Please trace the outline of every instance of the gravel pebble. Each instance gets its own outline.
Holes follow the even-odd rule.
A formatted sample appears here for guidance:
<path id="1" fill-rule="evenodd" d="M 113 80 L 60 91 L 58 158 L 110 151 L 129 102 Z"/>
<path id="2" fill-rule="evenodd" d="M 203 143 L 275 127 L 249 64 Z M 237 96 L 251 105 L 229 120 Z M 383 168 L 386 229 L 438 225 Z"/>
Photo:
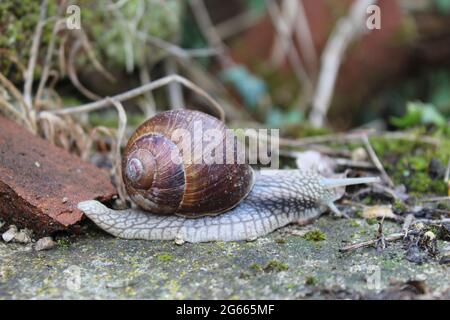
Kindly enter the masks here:
<path id="1" fill-rule="evenodd" d="M 37 251 L 48 250 L 53 248 L 56 244 L 51 237 L 43 237 L 36 242 L 35 246 L 35 250 Z"/>
<path id="2" fill-rule="evenodd" d="M 30 243 L 32 239 L 31 238 L 31 234 L 28 229 L 23 229 L 16 233 L 13 239 L 14 242 L 16 242 L 24 244 Z"/>
<path id="3" fill-rule="evenodd" d="M 351 157 L 353 161 L 363 161 L 368 159 L 368 157 L 367 153 L 365 149 L 361 147 L 357 148 L 352 152 L 352 153 Z"/>
<path id="4" fill-rule="evenodd" d="M 31 242 L 32 231 L 27 229 L 23 229 L 19 231 L 15 225 L 11 225 L 8 230 L 4 233 L 3 233 L 2 237 L 5 242 L 11 242 L 11 241 L 19 243 L 26 244 Z"/>
<path id="5" fill-rule="evenodd" d="M 15 225 L 11 225 L 7 231 L 2 234 L 2 239 L 7 243 L 13 240 L 18 231 L 16 226 Z"/>

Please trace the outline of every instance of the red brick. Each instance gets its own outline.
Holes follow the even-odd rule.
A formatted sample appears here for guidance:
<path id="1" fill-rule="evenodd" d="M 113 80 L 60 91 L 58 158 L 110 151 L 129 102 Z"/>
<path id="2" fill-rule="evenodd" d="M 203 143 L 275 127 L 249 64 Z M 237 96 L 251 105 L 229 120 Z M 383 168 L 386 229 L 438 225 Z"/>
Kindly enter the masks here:
<path id="1" fill-rule="evenodd" d="M 0 218 L 8 223 L 16 225 L 21 228 L 25 227 L 31 229 L 38 235 L 46 235 L 55 231 L 71 229 L 82 219 L 83 215 L 76 207 L 78 202 L 93 199 L 104 201 L 111 199 L 116 192 L 106 171 L 102 170 L 91 164 L 82 161 L 79 157 L 75 156 L 43 139 L 33 135 L 18 125 L 0 116 Z M 62 200 L 67 197 L 67 201 Z"/>

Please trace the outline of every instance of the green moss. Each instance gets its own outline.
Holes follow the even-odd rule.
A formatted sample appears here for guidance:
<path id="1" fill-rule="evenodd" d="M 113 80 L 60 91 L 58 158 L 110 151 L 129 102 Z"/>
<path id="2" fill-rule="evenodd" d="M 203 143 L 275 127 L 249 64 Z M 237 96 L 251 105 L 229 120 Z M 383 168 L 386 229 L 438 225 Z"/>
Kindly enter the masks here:
<path id="1" fill-rule="evenodd" d="M 264 271 L 269 272 L 274 271 L 278 272 L 283 271 L 285 271 L 289 269 L 289 266 L 285 263 L 280 262 L 277 260 L 270 260 L 266 265 L 264 268 Z"/>
<path id="2" fill-rule="evenodd" d="M 36 26 L 39 20 L 40 5 L 40 1 L 28 0 L 15 0 L 11 1 L 0 1 L 0 71 L 10 80 L 16 83 L 22 81 L 22 69 L 26 68 L 29 60 L 31 46 Z M 53 23 L 47 23 L 43 30 L 40 47 L 45 49 L 48 44 L 53 27 Z M 35 78 L 39 78 L 40 68 L 39 62 L 42 61 L 45 55 L 45 50 L 40 49 L 36 67 L 34 74 Z M 47 18 L 55 14 L 57 5 L 55 1 L 48 1 L 47 10 Z"/>
<path id="3" fill-rule="evenodd" d="M 368 225 L 373 225 L 377 224 L 377 219 L 375 218 L 370 218 L 365 220 Z"/>
<path id="4" fill-rule="evenodd" d="M 366 205 L 373 205 L 375 203 L 374 199 L 370 196 L 366 196 L 363 200 L 362 203 Z M 358 215 L 362 217 L 362 211 L 357 214 L 360 214 Z"/>
<path id="5" fill-rule="evenodd" d="M 355 228 L 360 227 L 359 223 L 354 219 L 350 219 L 348 222 L 350 226 Z"/>
<path id="6" fill-rule="evenodd" d="M 69 248 L 71 244 L 69 240 L 70 239 L 65 238 L 61 238 L 57 240 L 56 241 L 56 245 L 57 243 L 58 247 L 67 249 L 68 248 Z"/>
<path id="7" fill-rule="evenodd" d="M 6 266 L 0 266 L 0 283 L 5 282 L 11 277 L 15 274 L 14 270 L 12 267 Z"/>
<path id="8" fill-rule="evenodd" d="M 302 237 L 308 241 L 318 242 L 321 241 L 326 240 L 326 235 L 322 232 L 319 230 L 313 230 L 308 232 Z"/>
<path id="9" fill-rule="evenodd" d="M 442 142 L 438 147 L 430 144 L 421 143 L 418 138 L 417 141 L 407 141 L 400 139 L 389 139 L 381 137 L 375 137 L 370 139 L 375 151 L 380 158 L 387 172 L 394 181 L 396 185 L 404 184 L 410 194 L 417 194 L 422 197 L 425 194 L 446 195 L 448 187 L 442 179 L 432 179 L 428 173 L 428 166 L 432 158 L 436 158 L 443 163 L 447 163 L 450 156 L 450 138 L 442 133 L 437 133 L 437 137 Z M 422 128 L 418 128 L 415 133 L 419 137 L 427 132 Z"/>
<path id="10" fill-rule="evenodd" d="M 307 276 L 305 280 L 305 284 L 311 286 L 315 285 L 319 282 L 318 281 L 314 276 Z"/>
<path id="11" fill-rule="evenodd" d="M 403 202 L 399 200 L 395 200 L 394 204 L 393 205 L 393 210 L 395 211 L 404 212 L 407 208 Z"/>
<path id="12" fill-rule="evenodd" d="M 162 253 L 161 253 L 157 255 L 157 258 L 159 262 L 169 262 L 173 260 L 173 256 L 170 254 L 166 252 Z"/>
<path id="13" fill-rule="evenodd" d="M 178 0 L 171 0 L 162 2 L 158 0 L 134 1 L 128 1 L 116 10 L 109 10 L 105 7 L 110 4 L 102 1 L 95 2 L 84 0 L 77 0 L 79 5 L 84 9 L 82 19 L 83 26 L 86 26 L 87 32 L 92 40 L 96 44 L 95 49 L 97 54 L 111 65 L 123 67 L 130 63 L 129 67 L 142 66 L 147 59 L 155 61 L 162 57 L 163 53 L 155 47 L 146 45 L 144 40 L 138 35 L 139 33 L 157 37 L 166 40 L 170 40 L 177 34 L 180 27 L 180 17 L 183 6 L 182 2 Z M 128 27 L 130 21 L 133 21 L 136 31 L 131 33 Z"/>
<path id="14" fill-rule="evenodd" d="M 286 285 L 286 289 L 291 290 L 295 289 L 296 287 L 296 285 L 292 283 Z"/>
<path id="15" fill-rule="evenodd" d="M 264 269 L 261 267 L 262 266 L 256 263 L 252 263 L 249 267 L 251 269 L 255 271 L 261 271 Z"/>
<path id="16" fill-rule="evenodd" d="M 363 214 L 362 210 L 359 210 L 355 212 L 355 217 L 359 218 L 363 218 L 363 216 L 362 212 Z M 364 201 L 366 199 L 365 197 Z"/>

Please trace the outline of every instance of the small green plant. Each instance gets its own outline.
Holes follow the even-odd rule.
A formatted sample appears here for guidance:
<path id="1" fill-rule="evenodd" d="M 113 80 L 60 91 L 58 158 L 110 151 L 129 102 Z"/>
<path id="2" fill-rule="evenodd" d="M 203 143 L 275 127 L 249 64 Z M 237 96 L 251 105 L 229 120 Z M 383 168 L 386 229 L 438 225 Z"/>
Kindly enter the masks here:
<path id="1" fill-rule="evenodd" d="M 322 232 L 319 230 L 313 230 L 308 232 L 302 237 L 308 241 L 318 242 L 321 241 L 326 240 L 326 235 Z"/>
<path id="2" fill-rule="evenodd" d="M 65 249 L 69 248 L 71 243 L 70 243 L 69 239 L 65 238 L 61 238 L 57 240 L 56 241 L 56 245 L 57 243 L 58 247 L 63 248 L 67 248 Z"/>
<path id="3" fill-rule="evenodd" d="M 318 281 L 314 276 L 307 276 L 305 280 L 305 284 L 311 286 L 315 285 L 319 282 Z"/>
<path id="4" fill-rule="evenodd" d="M 159 262 L 169 262 L 173 260 L 173 256 L 171 254 L 167 253 L 162 253 L 158 255 L 157 258 Z"/>
<path id="5" fill-rule="evenodd" d="M 274 271 L 278 272 L 283 271 L 285 271 L 289 269 L 289 266 L 285 263 L 280 262 L 277 260 L 270 260 L 264 268 L 264 271 L 269 272 Z"/>
<path id="6" fill-rule="evenodd" d="M 255 271 L 262 271 L 262 267 L 258 264 L 257 263 L 253 263 L 249 266 L 250 268 L 251 269 Z"/>
<path id="7" fill-rule="evenodd" d="M 408 102 L 407 106 L 407 110 L 405 115 L 401 117 L 391 117 L 391 123 L 396 126 L 400 128 L 407 128 L 412 127 L 418 125 L 434 125 L 437 127 L 442 127 L 446 126 L 446 120 L 444 116 L 439 112 L 433 104 L 423 103 L 418 101 L 416 102 Z"/>

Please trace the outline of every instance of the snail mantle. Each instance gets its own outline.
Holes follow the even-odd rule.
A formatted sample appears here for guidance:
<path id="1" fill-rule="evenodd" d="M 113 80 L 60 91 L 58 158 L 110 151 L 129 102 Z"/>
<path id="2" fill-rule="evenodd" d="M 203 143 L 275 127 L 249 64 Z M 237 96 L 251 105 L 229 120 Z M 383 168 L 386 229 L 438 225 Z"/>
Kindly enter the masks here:
<path id="1" fill-rule="evenodd" d="M 59 230 L 76 229 L 75 225 L 80 221 L 83 215 L 76 205 L 81 201 L 96 199 L 102 201 L 110 200 L 116 193 L 115 189 L 111 183 L 107 173 L 93 165 L 82 161 L 79 157 L 71 154 L 32 134 L 18 125 L 0 116 L 0 219 L 10 224 L 14 224 L 21 228 L 27 228 L 33 230 L 38 236 L 46 235 Z"/>

